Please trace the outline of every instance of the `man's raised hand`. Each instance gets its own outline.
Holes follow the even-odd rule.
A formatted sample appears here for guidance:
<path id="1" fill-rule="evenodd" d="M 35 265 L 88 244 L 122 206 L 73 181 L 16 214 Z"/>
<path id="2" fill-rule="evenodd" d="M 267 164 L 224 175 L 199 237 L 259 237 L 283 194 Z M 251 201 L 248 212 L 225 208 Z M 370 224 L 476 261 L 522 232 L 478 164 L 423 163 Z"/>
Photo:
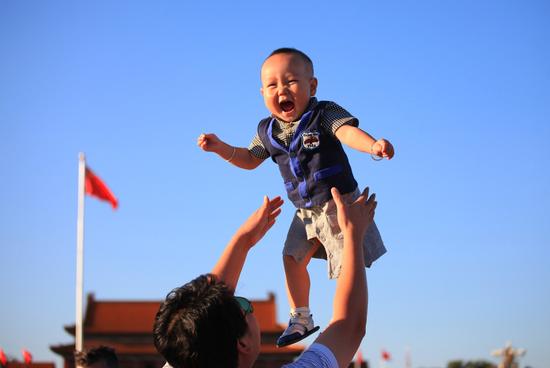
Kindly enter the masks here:
<path id="1" fill-rule="evenodd" d="M 368 228 L 373 221 L 375 210 L 377 204 L 374 193 L 369 196 L 369 189 L 367 186 L 361 195 L 351 204 L 347 204 L 343 201 L 338 189 L 332 187 L 331 192 L 337 208 L 337 212 L 338 224 L 343 232 L 350 231 L 356 236 L 363 237 Z"/>

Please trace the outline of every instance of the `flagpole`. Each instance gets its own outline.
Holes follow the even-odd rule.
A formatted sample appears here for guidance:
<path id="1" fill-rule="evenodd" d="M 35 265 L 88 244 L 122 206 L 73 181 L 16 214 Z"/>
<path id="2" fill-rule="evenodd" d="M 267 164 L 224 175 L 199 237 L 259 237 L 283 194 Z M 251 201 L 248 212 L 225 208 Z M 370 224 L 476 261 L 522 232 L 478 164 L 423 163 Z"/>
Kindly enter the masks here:
<path id="1" fill-rule="evenodd" d="M 76 311 L 75 334 L 75 351 L 82 351 L 83 345 L 83 266 L 84 230 L 84 211 L 85 167 L 85 158 L 84 153 L 80 152 L 79 155 L 78 178 L 78 203 L 77 226 L 77 241 L 76 264 Z"/>

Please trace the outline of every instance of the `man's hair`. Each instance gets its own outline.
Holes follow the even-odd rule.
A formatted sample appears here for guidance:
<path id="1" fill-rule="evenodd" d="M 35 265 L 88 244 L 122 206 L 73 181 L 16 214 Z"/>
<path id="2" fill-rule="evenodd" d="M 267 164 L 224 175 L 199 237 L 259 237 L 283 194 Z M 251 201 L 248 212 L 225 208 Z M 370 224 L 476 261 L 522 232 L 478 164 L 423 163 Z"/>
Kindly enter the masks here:
<path id="1" fill-rule="evenodd" d="M 270 54 L 265 60 L 269 59 L 272 56 L 279 54 L 290 54 L 295 55 L 301 58 L 304 63 L 311 69 L 311 74 L 313 77 L 314 73 L 313 63 L 312 61 L 307 54 L 295 48 L 283 47 L 284 48 L 279 48 L 271 52 Z"/>
<path id="2" fill-rule="evenodd" d="M 98 346 L 100 347 L 93 348 L 86 351 L 79 351 L 75 352 L 75 360 L 76 366 L 87 367 L 99 362 L 103 361 L 107 367 L 112 368 L 118 368 L 118 359 L 116 353 L 114 349 L 106 346 Z"/>
<path id="3" fill-rule="evenodd" d="M 210 274 L 200 276 L 188 283 L 171 291 L 161 305 L 156 316 L 153 330 L 155 347 L 173 368 L 216 368 L 223 367 L 236 368 L 238 363 L 237 341 L 245 334 L 247 327 L 245 317 L 233 295 L 233 290 Z"/>

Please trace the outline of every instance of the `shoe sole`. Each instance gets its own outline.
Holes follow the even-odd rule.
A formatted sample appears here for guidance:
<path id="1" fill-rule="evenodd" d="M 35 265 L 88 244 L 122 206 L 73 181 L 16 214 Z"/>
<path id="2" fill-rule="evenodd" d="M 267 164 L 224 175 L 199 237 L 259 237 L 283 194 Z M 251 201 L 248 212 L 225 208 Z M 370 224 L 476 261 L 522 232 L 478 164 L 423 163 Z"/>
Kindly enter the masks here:
<path id="1" fill-rule="evenodd" d="M 288 337 L 289 339 L 284 341 L 280 341 L 280 338 L 277 342 L 276 346 L 279 348 L 294 344 L 304 339 L 314 333 L 318 331 L 321 327 L 317 326 L 315 327 L 309 331 L 308 331 L 302 335 L 298 334 L 295 338 L 291 338 L 296 334 L 290 335 Z"/>

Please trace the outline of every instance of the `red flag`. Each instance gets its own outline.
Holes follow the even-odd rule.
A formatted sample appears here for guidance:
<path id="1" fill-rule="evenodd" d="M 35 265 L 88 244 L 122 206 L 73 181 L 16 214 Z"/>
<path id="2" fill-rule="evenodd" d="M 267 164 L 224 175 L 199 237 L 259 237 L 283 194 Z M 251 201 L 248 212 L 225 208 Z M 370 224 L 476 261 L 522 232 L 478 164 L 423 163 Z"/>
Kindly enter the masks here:
<path id="1" fill-rule="evenodd" d="M 6 366 L 7 362 L 7 358 L 3 350 L 1 348 L 0 350 L 0 363 L 2 366 Z"/>
<path id="2" fill-rule="evenodd" d="M 355 366 L 361 368 L 364 361 L 363 362 L 363 358 L 361 350 L 360 349 L 357 351 L 356 360 Z"/>
<path id="3" fill-rule="evenodd" d="M 27 364 L 31 364 L 33 358 L 31 353 L 27 350 L 26 349 L 22 349 L 22 353 L 24 361 Z"/>
<path id="4" fill-rule="evenodd" d="M 107 201 L 112 205 L 113 209 L 116 209 L 118 205 L 118 200 L 104 182 L 97 176 L 88 168 L 86 168 L 85 177 L 85 193 L 96 198 Z"/>
<path id="5" fill-rule="evenodd" d="M 384 361 L 388 361 L 391 360 L 391 356 L 389 352 L 384 349 L 383 349 L 381 353 L 381 357 Z"/>

